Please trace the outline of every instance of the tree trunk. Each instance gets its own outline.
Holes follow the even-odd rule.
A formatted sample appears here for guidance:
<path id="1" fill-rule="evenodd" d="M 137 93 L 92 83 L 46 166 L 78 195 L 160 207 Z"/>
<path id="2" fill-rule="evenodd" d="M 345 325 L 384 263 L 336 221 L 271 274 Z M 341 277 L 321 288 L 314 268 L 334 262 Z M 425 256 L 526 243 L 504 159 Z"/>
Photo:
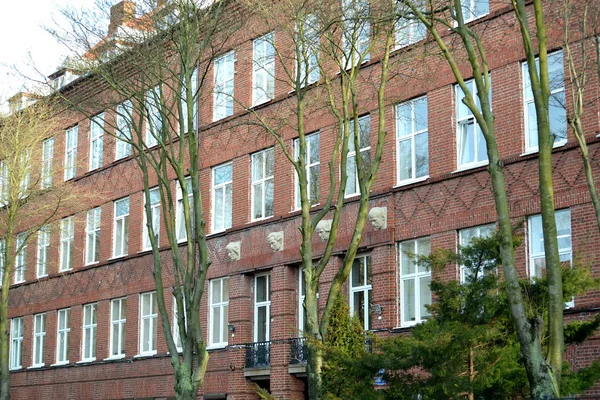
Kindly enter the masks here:
<path id="1" fill-rule="evenodd" d="M 0 400 L 6 400 L 10 399 L 10 381 L 9 358 L 9 343 L 10 337 L 8 329 L 8 289 L 8 283 L 10 279 L 9 269 L 6 269 L 3 278 L 3 284 L 4 288 L 1 292 L 0 309 Z M 4 285 L 4 281 L 8 281 L 6 285 Z"/>
<path id="2" fill-rule="evenodd" d="M 321 398 L 322 384 L 322 377 L 321 375 L 323 363 L 323 356 L 321 348 L 321 342 L 309 339 L 307 348 L 308 348 L 307 376 L 308 386 L 308 396 L 310 400 L 317 400 Z"/>

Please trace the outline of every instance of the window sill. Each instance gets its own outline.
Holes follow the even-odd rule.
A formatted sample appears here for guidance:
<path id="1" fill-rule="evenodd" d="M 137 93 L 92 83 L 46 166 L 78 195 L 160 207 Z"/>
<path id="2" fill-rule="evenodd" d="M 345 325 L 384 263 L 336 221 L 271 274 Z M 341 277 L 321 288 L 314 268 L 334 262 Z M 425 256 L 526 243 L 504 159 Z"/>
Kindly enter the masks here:
<path id="1" fill-rule="evenodd" d="M 21 280 L 23 281 L 16 281 L 12 284 L 15 285 L 21 284 L 26 282 L 26 280 Z"/>
<path id="2" fill-rule="evenodd" d="M 45 364 L 40 364 L 38 365 L 33 365 L 29 367 L 27 367 L 27 370 L 30 370 L 44 368 L 45 366 Z"/>
<path id="3" fill-rule="evenodd" d="M 59 269 L 59 271 L 57 272 L 61 273 L 70 272 L 74 269 L 73 268 L 70 268 L 66 269 Z"/>
<path id="4" fill-rule="evenodd" d="M 40 279 L 48 277 L 48 274 L 43 275 L 37 276 L 36 275 L 36 279 Z"/>
<path id="5" fill-rule="evenodd" d="M 296 208 L 295 208 L 288 213 L 294 213 L 301 212 L 302 208 L 300 207 Z M 310 206 L 311 210 L 312 208 L 320 206 L 320 203 L 316 203 Z"/>
<path id="6" fill-rule="evenodd" d="M 75 364 L 85 364 L 93 362 L 97 361 L 96 360 L 96 358 L 89 358 L 91 359 L 87 359 L 81 360 L 76 362 Z"/>
<path id="7" fill-rule="evenodd" d="M 401 181 L 396 185 L 392 188 L 397 188 L 410 185 L 413 184 L 425 181 L 431 177 L 428 175 L 425 176 L 413 179 Z"/>
<path id="8" fill-rule="evenodd" d="M 123 359 L 125 358 L 125 354 L 121 354 L 119 355 L 111 356 L 107 358 L 103 359 L 103 361 L 110 361 Z"/>
<path id="9" fill-rule="evenodd" d="M 270 219 L 274 217 L 274 215 L 271 215 L 271 216 L 254 219 L 251 219 L 247 224 L 257 223 L 258 222 L 262 222 Z"/>
<path id="10" fill-rule="evenodd" d="M 525 152 L 520 155 L 520 157 L 522 157 L 530 155 L 539 153 L 539 147 L 537 147 L 525 151 Z M 568 143 L 566 142 L 568 141 L 564 140 L 559 142 L 555 142 L 552 149 L 556 149 L 564 146 Z M 600 134 L 596 136 L 600 138 Z"/>
<path id="11" fill-rule="evenodd" d="M 12 372 L 13 371 L 18 371 L 23 369 L 23 367 L 21 366 L 17 367 L 11 367 L 8 369 Z"/>
<path id="12" fill-rule="evenodd" d="M 113 256 L 109 258 L 108 257 L 108 261 L 112 261 L 124 258 L 128 256 L 128 254 L 124 254 L 124 255 Z"/>
<path id="13" fill-rule="evenodd" d="M 86 267 L 99 264 L 99 261 L 94 261 L 96 262 L 86 263 L 84 266 Z"/>
<path id="14" fill-rule="evenodd" d="M 144 353 L 138 354 L 133 356 L 133 358 L 138 358 L 151 357 L 157 354 L 157 353 L 156 349 L 155 351 Z"/>
<path id="15" fill-rule="evenodd" d="M 56 367 L 69 365 L 69 361 L 63 361 L 65 362 L 60 362 L 53 364 L 49 365 L 52 367 Z"/>
<path id="16" fill-rule="evenodd" d="M 487 166 L 489 163 L 488 159 L 484 161 L 475 163 L 473 163 L 461 166 L 454 171 L 451 172 L 451 174 L 459 173 L 465 171 L 478 168 L 480 167 Z"/>
<path id="17" fill-rule="evenodd" d="M 206 348 L 207 351 L 216 350 L 218 350 L 226 348 L 228 344 L 226 343 L 224 344 L 218 344 L 210 345 L 207 347 Z"/>

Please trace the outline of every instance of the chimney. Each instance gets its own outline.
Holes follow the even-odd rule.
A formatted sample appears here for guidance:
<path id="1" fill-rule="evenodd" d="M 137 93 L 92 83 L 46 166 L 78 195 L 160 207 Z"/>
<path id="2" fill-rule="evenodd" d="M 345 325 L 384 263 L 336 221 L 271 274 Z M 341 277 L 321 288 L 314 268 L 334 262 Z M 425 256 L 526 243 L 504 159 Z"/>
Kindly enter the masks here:
<path id="1" fill-rule="evenodd" d="M 127 22 L 134 21 L 136 14 L 136 6 L 135 2 L 128 0 L 124 0 L 111 7 L 110 12 L 110 23 L 108 29 L 108 35 L 113 34 L 117 28 Z"/>

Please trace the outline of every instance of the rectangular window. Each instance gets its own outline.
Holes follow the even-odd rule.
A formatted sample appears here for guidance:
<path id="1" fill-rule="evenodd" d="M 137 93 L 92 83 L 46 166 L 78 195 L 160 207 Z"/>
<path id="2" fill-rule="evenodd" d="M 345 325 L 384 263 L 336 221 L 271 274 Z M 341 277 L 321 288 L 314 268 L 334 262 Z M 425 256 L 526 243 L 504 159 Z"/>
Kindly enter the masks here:
<path id="1" fill-rule="evenodd" d="M 463 229 L 459 231 L 459 243 L 460 247 L 464 247 L 468 246 L 473 238 L 483 238 L 491 236 L 495 230 L 495 224 L 490 224 Z M 472 275 L 473 271 L 468 270 L 465 266 L 461 265 L 460 268 L 460 282 L 464 283 L 468 277 Z"/>
<path id="2" fill-rule="evenodd" d="M 270 308 L 271 304 L 270 299 L 270 274 L 263 274 L 255 277 L 254 330 L 254 342 L 264 342 L 270 340 Z"/>
<path id="3" fill-rule="evenodd" d="M 356 160 L 356 152 L 354 140 L 354 135 L 355 129 L 354 120 L 349 120 L 350 132 L 347 159 L 347 183 L 345 191 L 345 196 L 351 196 L 360 193 L 359 180 L 364 179 L 367 177 L 371 167 L 371 162 L 370 152 L 371 148 L 370 139 L 370 115 L 366 115 L 358 119 L 358 124 L 359 132 L 358 136 L 359 150 L 359 156 L 362 162 L 360 171 L 358 170 Z"/>
<path id="4" fill-rule="evenodd" d="M 99 262 L 100 244 L 101 211 L 100 207 L 87 211 L 86 243 L 86 265 L 87 265 Z"/>
<path id="5" fill-rule="evenodd" d="M 232 224 L 232 164 L 228 163 L 214 168 L 212 169 L 213 175 L 213 232 L 218 232 L 230 228 Z"/>
<path id="6" fill-rule="evenodd" d="M 398 158 L 397 163 L 398 184 L 404 184 L 428 178 L 429 172 L 428 139 L 428 108 L 427 97 L 424 96 L 416 99 L 396 106 L 396 123 L 397 151 Z"/>
<path id="7" fill-rule="evenodd" d="M 156 354 L 157 332 L 157 326 L 158 314 L 155 297 L 157 293 L 153 292 L 145 293 L 140 295 L 140 355 L 151 355 Z"/>
<path id="8" fill-rule="evenodd" d="M 209 345 L 213 347 L 225 347 L 228 343 L 228 317 L 229 295 L 229 278 L 225 278 L 215 279 L 210 281 L 210 291 L 209 340 Z"/>
<path id="9" fill-rule="evenodd" d="M 33 349 L 32 366 L 35 367 L 40 367 L 44 366 L 44 360 L 46 328 L 46 313 L 34 315 Z"/>
<path id="10" fill-rule="evenodd" d="M 405 47 L 422 40 L 426 38 L 427 29 L 417 18 L 410 8 L 399 1 L 397 4 L 397 12 L 400 17 L 396 23 L 394 34 L 394 42 L 396 48 Z M 424 2 L 419 0 L 416 4 L 420 5 L 422 10 L 424 10 Z"/>
<path id="11" fill-rule="evenodd" d="M 37 262 L 36 278 L 40 278 L 47 275 L 48 260 L 48 256 L 50 245 L 50 228 L 47 224 L 46 226 L 42 226 L 38 232 Z"/>
<path id="12" fill-rule="evenodd" d="M 58 310 L 57 339 L 56 364 L 65 364 L 69 362 L 70 331 L 70 309 L 64 309 Z"/>
<path id="13" fill-rule="evenodd" d="M 114 202 L 114 236 L 113 257 L 120 257 L 128 254 L 128 235 L 129 203 L 129 198 L 124 198 Z"/>
<path id="14" fill-rule="evenodd" d="M 274 77 L 275 60 L 274 41 L 274 32 L 253 40 L 253 73 L 252 104 L 254 106 L 264 103 L 274 98 L 274 86 L 275 82 Z"/>
<path id="15" fill-rule="evenodd" d="M 487 164 L 488 160 L 486 144 L 483 134 L 472 112 L 463 102 L 465 95 L 459 85 L 455 85 L 456 95 L 457 140 L 457 162 L 458 168 L 469 168 Z M 469 90 L 474 97 L 478 108 L 481 109 L 479 99 L 476 95 L 477 91 L 474 80 L 470 80 L 465 82 Z"/>
<path id="16" fill-rule="evenodd" d="M 76 176 L 77 153 L 78 139 L 78 126 L 76 125 L 66 131 L 65 138 L 65 150 L 64 173 L 64 180 L 66 181 L 72 179 Z"/>
<path id="17" fill-rule="evenodd" d="M 314 205 L 319 203 L 320 191 L 320 134 L 318 132 L 305 137 L 306 143 L 306 148 L 305 161 L 307 181 L 307 195 L 310 204 Z M 301 206 L 300 195 L 300 181 L 296 172 L 295 197 L 295 208 L 299 210 Z M 299 138 L 294 140 L 294 146 L 295 156 L 298 161 L 300 154 L 300 144 Z"/>
<path id="18" fill-rule="evenodd" d="M 196 68 L 192 73 L 190 78 L 191 82 L 191 90 L 192 106 L 191 104 L 192 112 L 192 126 L 194 133 L 197 129 L 198 107 L 197 99 L 198 97 L 198 81 L 198 69 Z M 182 126 L 184 134 L 188 132 L 188 120 L 189 112 L 188 108 L 187 87 L 185 83 L 186 82 L 182 82 L 181 92 L 181 96 Z"/>
<path id="19" fill-rule="evenodd" d="M 548 55 L 548 75 L 550 91 L 549 104 L 548 103 L 549 111 L 550 131 L 554 138 L 554 146 L 559 146 L 565 144 L 567 140 L 567 131 L 564 77 L 563 54 L 561 50 Z M 527 61 L 523 63 L 524 99 L 525 135 L 526 152 L 533 152 L 538 150 L 538 137 L 537 118 Z M 539 58 L 536 58 L 536 68 L 539 77 Z"/>
<path id="20" fill-rule="evenodd" d="M 319 35 L 319 25 L 317 17 L 313 14 L 305 16 L 304 21 L 296 25 L 297 52 L 296 57 L 296 71 L 300 72 L 295 74 L 299 80 L 296 84 L 301 87 L 317 82 L 320 78 L 320 71 L 318 63 L 320 38 Z"/>
<path id="21" fill-rule="evenodd" d="M 83 306 L 83 325 L 82 354 L 82 361 L 94 361 L 96 358 L 96 349 L 97 327 L 97 304 L 88 304 Z"/>
<path id="22" fill-rule="evenodd" d="M 184 210 L 184 202 L 183 204 L 184 193 L 178 180 L 176 191 L 177 204 L 176 205 L 176 225 L 178 241 L 187 241 L 187 228 Z M 189 212 L 190 218 L 188 222 L 191 226 L 191 231 L 194 232 L 194 221 L 193 202 L 193 198 L 191 178 L 189 176 L 185 178 L 186 187 L 185 192 L 187 193 L 188 203 L 190 211 Z"/>
<path id="23" fill-rule="evenodd" d="M 31 151 L 28 149 L 22 151 L 20 157 L 20 165 L 25 166 L 25 170 L 22 174 L 20 183 L 19 188 L 20 189 L 19 194 L 19 199 L 25 199 L 30 195 L 29 191 L 30 181 L 31 155 Z"/>
<path id="24" fill-rule="evenodd" d="M 173 306 L 172 332 L 173 336 L 174 343 L 175 343 L 179 353 L 183 352 L 183 347 L 178 322 L 179 315 L 175 296 L 172 296 Z M 184 314 L 184 321 L 185 327 L 187 330 L 187 314 Z M 185 296 L 183 300 L 184 304 L 184 313 L 185 311 Z"/>
<path id="25" fill-rule="evenodd" d="M 357 65 L 360 62 L 367 62 L 369 58 L 370 32 L 369 13 L 369 0 L 342 0 L 342 8 L 343 12 L 342 21 L 342 68 L 347 69 Z"/>
<path id="26" fill-rule="evenodd" d="M 110 348 L 110 358 L 119 358 L 125 356 L 125 341 L 126 307 L 126 298 L 121 298 L 119 299 L 115 299 L 111 301 L 111 313 Z"/>
<path id="27" fill-rule="evenodd" d="M 127 141 L 132 141 L 133 113 L 133 106 L 131 100 L 127 100 L 117 105 L 117 111 L 116 122 L 117 128 L 116 133 L 117 141 L 116 139 L 115 160 L 119 160 L 128 156 L 131 154 L 131 145 Z"/>
<path id="28" fill-rule="evenodd" d="M 270 148 L 251 155 L 252 183 L 251 190 L 252 208 L 252 221 L 273 216 L 274 182 L 274 149 Z"/>
<path id="29" fill-rule="evenodd" d="M 372 301 L 372 278 L 371 257 L 367 255 L 363 256 L 357 256 L 353 262 L 350 279 L 350 314 L 352 317 L 359 318 L 363 325 L 363 329 L 367 330 L 371 329 L 371 312 L 370 312 Z"/>
<path id="30" fill-rule="evenodd" d="M 24 325 L 23 316 L 18 318 L 14 318 L 10 320 L 10 369 L 18 369 L 22 368 L 22 355 L 23 335 Z"/>
<path id="31" fill-rule="evenodd" d="M 469 22 L 482 17 L 489 13 L 489 0 L 460 0 L 462 10 L 463 18 L 465 22 Z"/>
<path id="32" fill-rule="evenodd" d="M 234 52 L 231 51 L 215 59 L 214 66 L 214 83 L 213 106 L 213 122 L 229 116 L 233 115 L 234 101 L 233 102 L 234 88 L 234 69 L 235 63 Z"/>
<path id="33" fill-rule="evenodd" d="M 544 241 L 541 215 L 530 216 L 528 222 L 529 232 L 529 271 L 530 277 L 542 277 L 545 273 L 545 256 Z M 564 210 L 556 211 L 555 215 L 559 253 L 561 262 L 572 262 L 571 223 L 570 208 Z"/>
<path id="34" fill-rule="evenodd" d="M 421 256 L 428 256 L 430 252 L 430 238 L 421 238 L 400 243 L 399 247 L 400 275 L 400 303 L 401 327 L 411 326 L 421 322 L 431 317 L 431 315 L 426 306 L 431 304 L 432 298 L 430 286 L 431 280 L 431 271 L 425 267 L 417 264 L 416 257 Z"/>
<path id="35" fill-rule="evenodd" d="M 0 239 L 0 281 L 1 283 L 3 277 L 5 264 L 6 254 L 6 242 L 4 239 Z"/>
<path id="36" fill-rule="evenodd" d="M 161 112 L 161 89 L 157 86 L 147 91 L 146 96 L 146 111 L 147 115 L 146 122 L 146 138 L 145 145 L 149 148 L 157 145 L 162 134 L 162 126 L 163 124 Z"/>
<path id="37" fill-rule="evenodd" d="M 305 330 L 306 314 L 305 299 L 306 295 L 306 291 L 303 274 L 304 276 L 303 269 L 299 269 L 299 289 L 298 294 L 299 292 L 298 315 L 298 323 L 299 337 L 303 337 L 304 332 Z"/>
<path id="38" fill-rule="evenodd" d="M 14 282 L 15 284 L 25 282 L 25 277 L 27 258 L 27 246 L 26 239 L 28 233 L 24 232 L 17 235 L 16 240 L 16 249 L 17 253 L 15 263 L 16 263 L 15 267 Z"/>
<path id="39" fill-rule="evenodd" d="M 10 181 L 8 168 L 8 164 L 4 161 L 0 161 L 0 207 L 8 205 L 9 197 L 9 185 Z"/>
<path id="40" fill-rule="evenodd" d="M 64 218 L 61 222 L 61 240 L 60 257 L 60 261 L 59 272 L 66 271 L 72 269 L 72 261 L 74 238 L 74 217 Z"/>
<path id="41" fill-rule="evenodd" d="M 42 146 L 42 165 L 40 181 L 41 188 L 44 189 L 48 188 L 52 185 L 53 173 L 53 167 L 54 145 L 54 138 L 50 138 L 43 141 Z"/>
<path id="42" fill-rule="evenodd" d="M 150 204 L 149 204 L 151 215 L 151 219 L 152 229 L 154 233 L 155 241 L 157 245 L 159 244 L 160 226 L 160 193 L 157 187 L 149 190 Z M 147 216 L 144 210 L 143 238 L 143 243 L 142 250 L 148 250 L 152 248 L 149 230 L 147 224 Z"/>
<path id="43" fill-rule="evenodd" d="M 89 169 L 90 171 L 101 167 L 103 160 L 103 145 L 104 123 L 104 113 L 100 113 L 91 119 L 90 128 L 90 150 Z"/>

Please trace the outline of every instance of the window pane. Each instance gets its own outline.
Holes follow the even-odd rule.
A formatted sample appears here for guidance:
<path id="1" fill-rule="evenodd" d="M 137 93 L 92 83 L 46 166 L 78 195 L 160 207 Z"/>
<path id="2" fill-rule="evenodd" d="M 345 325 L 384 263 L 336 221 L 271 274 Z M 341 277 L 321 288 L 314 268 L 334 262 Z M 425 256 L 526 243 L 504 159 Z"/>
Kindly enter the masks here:
<path id="1" fill-rule="evenodd" d="M 414 279 L 407 279 L 403 281 L 403 300 L 404 306 L 403 308 L 404 314 L 403 321 L 415 321 L 416 318 L 415 313 L 415 307 L 414 300 L 415 302 L 414 283 Z"/>
<path id="2" fill-rule="evenodd" d="M 420 307 L 421 305 L 420 312 L 421 318 L 429 317 L 431 315 L 425 306 L 431 304 L 431 291 L 430 287 L 431 281 L 431 276 L 421 277 L 419 281 L 420 303 Z"/>
<path id="3" fill-rule="evenodd" d="M 461 145 L 460 163 L 461 165 L 470 163 L 474 162 L 475 153 L 474 132 L 474 125 L 472 119 L 459 124 Z"/>
<path id="4" fill-rule="evenodd" d="M 400 141 L 400 155 L 399 153 L 400 161 L 400 169 L 399 173 L 400 175 L 399 179 L 401 180 L 412 179 L 413 175 L 412 166 L 412 139 L 407 140 Z"/>
<path id="5" fill-rule="evenodd" d="M 258 307 L 257 310 L 257 331 L 256 329 L 257 336 L 256 340 L 260 342 L 260 341 L 264 341 L 268 340 L 267 333 L 268 316 L 267 315 L 267 307 L 265 306 L 263 307 Z"/>
<path id="6" fill-rule="evenodd" d="M 261 302 L 266 301 L 268 300 L 267 295 L 267 277 L 266 275 L 264 276 L 260 276 L 256 278 L 256 302 Z"/>
<path id="7" fill-rule="evenodd" d="M 425 132 L 415 136 L 415 174 L 415 178 L 426 176 L 429 174 L 428 165 L 429 165 L 428 158 L 428 134 L 429 133 Z"/>

